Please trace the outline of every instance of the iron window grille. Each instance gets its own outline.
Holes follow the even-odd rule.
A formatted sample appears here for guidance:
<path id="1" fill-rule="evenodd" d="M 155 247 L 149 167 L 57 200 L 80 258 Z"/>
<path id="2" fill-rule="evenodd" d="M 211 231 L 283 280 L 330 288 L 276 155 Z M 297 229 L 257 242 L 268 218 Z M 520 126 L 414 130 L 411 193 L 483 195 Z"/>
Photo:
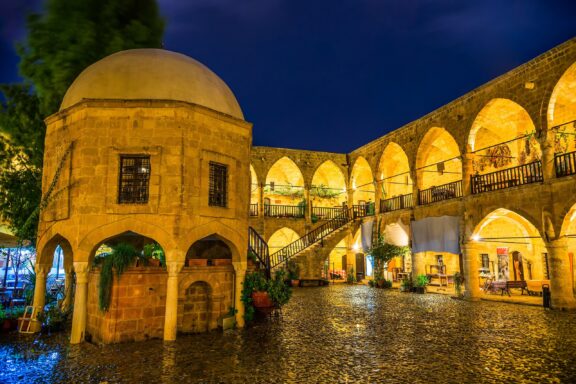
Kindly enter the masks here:
<path id="1" fill-rule="evenodd" d="M 227 207 L 227 167 L 226 165 L 214 162 L 209 162 L 209 206 Z"/>
<path id="2" fill-rule="evenodd" d="M 150 162 L 150 157 L 141 155 L 133 156 L 127 156 L 121 155 L 120 160 L 119 187 L 118 204 L 147 204 L 149 196 L 149 182 L 151 169 Z"/>

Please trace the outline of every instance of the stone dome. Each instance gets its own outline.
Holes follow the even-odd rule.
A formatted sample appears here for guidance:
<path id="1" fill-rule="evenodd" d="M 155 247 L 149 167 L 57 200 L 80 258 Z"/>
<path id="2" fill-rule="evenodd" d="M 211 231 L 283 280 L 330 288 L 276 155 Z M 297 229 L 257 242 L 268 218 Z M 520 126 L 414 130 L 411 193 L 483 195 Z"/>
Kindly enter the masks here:
<path id="1" fill-rule="evenodd" d="M 75 80 L 66 92 L 59 110 L 65 109 L 85 99 L 113 99 L 130 100 L 143 99 L 184 101 L 200 105 L 229 115 L 244 120 L 243 114 L 235 97 L 230 89 L 215 73 L 199 62 L 185 55 L 161 49 L 132 49 L 113 54 L 102 59 L 86 68 Z"/>

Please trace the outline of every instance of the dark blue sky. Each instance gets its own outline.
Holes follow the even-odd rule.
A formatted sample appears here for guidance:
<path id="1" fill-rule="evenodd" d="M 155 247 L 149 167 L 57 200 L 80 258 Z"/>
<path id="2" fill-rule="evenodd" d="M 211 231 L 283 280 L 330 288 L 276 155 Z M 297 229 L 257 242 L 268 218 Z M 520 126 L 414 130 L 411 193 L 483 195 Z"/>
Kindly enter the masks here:
<path id="1" fill-rule="evenodd" d="M 254 144 L 294 148 L 346 152 L 420 117 L 497 76 L 529 60 L 576 35 L 576 1 L 496 0 L 256 0 L 159 0 L 160 8 L 167 22 L 164 47 L 192 56 L 212 69 L 233 89 L 248 121 L 254 122 Z M 0 0 L 0 82 L 17 81 L 17 59 L 13 47 L 14 41 L 24 38 L 24 17 L 26 9 L 37 8 L 39 1 Z"/>

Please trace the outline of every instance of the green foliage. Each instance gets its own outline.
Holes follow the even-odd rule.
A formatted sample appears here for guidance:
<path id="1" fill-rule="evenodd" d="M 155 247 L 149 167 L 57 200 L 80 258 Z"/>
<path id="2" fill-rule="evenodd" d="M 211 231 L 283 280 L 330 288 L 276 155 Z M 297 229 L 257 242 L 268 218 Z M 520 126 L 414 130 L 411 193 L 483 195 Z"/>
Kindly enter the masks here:
<path id="1" fill-rule="evenodd" d="M 370 287 L 375 287 L 376 284 L 374 280 L 369 280 L 368 283 Z"/>
<path id="2" fill-rule="evenodd" d="M 347 274 L 347 282 L 350 284 L 356 283 L 357 281 L 355 273 L 354 268 L 351 268 L 349 272 Z"/>
<path id="3" fill-rule="evenodd" d="M 424 287 L 429 283 L 428 278 L 426 275 L 422 274 L 421 274 L 417 276 L 415 284 L 416 287 Z"/>
<path id="4" fill-rule="evenodd" d="M 276 307 L 280 307 L 286 304 L 290 299 L 292 292 L 290 287 L 286 285 L 285 280 L 287 276 L 285 271 L 281 269 L 276 271 L 274 277 L 267 281 L 264 274 L 258 271 L 246 274 L 241 295 L 241 300 L 245 306 L 244 318 L 248 323 L 254 319 L 255 310 L 253 306 L 252 293 L 258 291 L 264 291 L 268 292 L 270 298 Z"/>
<path id="5" fill-rule="evenodd" d="M 45 129 L 44 118 L 56 112 L 68 87 L 81 71 L 94 62 L 112 53 L 129 48 L 161 47 L 164 25 L 155 0 L 128 0 L 124 1 L 108 0 L 47 0 L 41 14 L 30 15 L 27 24 L 28 29 L 27 38 L 17 48 L 21 58 L 20 71 L 25 83 L 0 86 L 2 94 L 0 108 L 0 215 L 19 239 L 35 242 L 40 210 L 43 156 Z"/>
<path id="6" fill-rule="evenodd" d="M 62 331 L 66 322 L 69 318 L 71 311 L 64 311 L 56 305 L 51 305 L 47 310 L 43 311 L 38 314 L 38 319 L 42 324 L 44 328 L 49 331 Z"/>
<path id="7" fill-rule="evenodd" d="M 400 285 L 402 289 L 408 290 L 412 288 L 412 280 L 408 277 L 406 277 L 402 279 Z"/>
<path id="8" fill-rule="evenodd" d="M 296 261 L 292 259 L 288 261 L 287 266 L 288 279 L 293 280 L 298 280 L 300 276 L 300 267 Z"/>
<path id="9" fill-rule="evenodd" d="M 157 243 L 150 243 L 145 245 L 144 245 L 142 254 L 144 262 L 147 263 L 148 260 L 153 259 L 160 260 L 161 266 L 166 266 L 165 254 L 161 246 Z"/>
<path id="10" fill-rule="evenodd" d="M 272 301 L 276 307 L 280 307 L 286 304 L 289 300 L 291 296 L 292 292 L 291 288 L 285 283 L 286 277 L 286 272 L 281 269 L 275 271 L 274 278 L 268 281 L 267 287 L 267 291 Z"/>
<path id="11" fill-rule="evenodd" d="M 456 272 L 454 275 L 454 280 L 455 292 L 457 296 L 461 296 L 462 294 L 462 284 L 464 283 L 464 279 L 463 275 L 459 272 Z"/>
<path id="12" fill-rule="evenodd" d="M 113 280 L 113 272 L 115 269 L 118 279 L 127 267 L 133 264 L 138 255 L 137 251 L 131 244 L 123 243 L 119 243 L 112 247 L 112 251 L 111 254 L 103 258 L 101 262 L 102 267 L 100 273 L 99 296 L 99 306 L 100 310 L 105 312 L 109 309 Z"/>
<path id="13" fill-rule="evenodd" d="M 0 322 L 4 319 L 18 319 L 18 318 L 23 316 L 25 310 L 25 306 L 20 306 L 10 307 L 2 310 L 0 305 Z"/>
<path id="14" fill-rule="evenodd" d="M 311 196 L 316 196 L 322 198 L 327 198 L 327 199 L 336 197 L 342 194 L 343 193 L 341 189 L 331 188 L 326 186 L 322 184 L 321 184 L 317 186 L 312 186 L 311 190 L 310 191 Z"/>

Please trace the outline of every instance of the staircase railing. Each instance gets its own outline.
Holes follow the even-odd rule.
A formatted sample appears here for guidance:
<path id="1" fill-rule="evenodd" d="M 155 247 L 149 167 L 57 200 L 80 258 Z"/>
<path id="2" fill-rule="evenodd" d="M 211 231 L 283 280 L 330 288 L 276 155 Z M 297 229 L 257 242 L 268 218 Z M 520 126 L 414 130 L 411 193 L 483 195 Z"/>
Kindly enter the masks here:
<path id="1" fill-rule="evenodd" d="M 300 238 L 274 253 L 270 255 L 270 267 L 272 269 L 283 263 L 287 262 L 290 258 L 319 241 L 323 241 L 323 239 L 331 233 L 339 229 L 356 218 L 366 216 L 365 212 L 357 212 L 360 214 L 356 214 L 356 209 L 354 207 L 349 209 L 343 209 L 341 215 L 336 217 L 317 227 Z"/>
<path id="2" fill-rule="evenodd" d="M 253 253 L 256 257 L 259 263 L 264 267 L 266 274 L 267 278 L 270 278 L 270 257 L 268 245 L 264 239 L 251 227 L 249 227 L 249 242 L 248 247 L 249 251 Z"/>

